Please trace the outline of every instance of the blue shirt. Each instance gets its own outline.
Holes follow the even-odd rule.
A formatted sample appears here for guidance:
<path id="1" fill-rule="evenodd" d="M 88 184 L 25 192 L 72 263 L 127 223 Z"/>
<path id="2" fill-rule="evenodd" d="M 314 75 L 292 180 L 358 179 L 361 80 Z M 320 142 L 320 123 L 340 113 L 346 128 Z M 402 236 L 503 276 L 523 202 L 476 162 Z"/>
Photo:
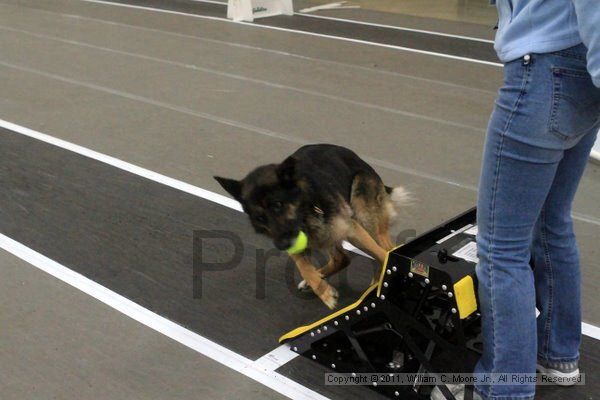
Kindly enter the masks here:
<path id="1" fill-rule="evenodd" d="M 501 61 L 506 62 L 514 60 L 530 53 L 546 53 L 565 49 L 574 46 L 583 42 L 588 49 L 588 70 L 592 76 L 595 85 L 600 87 L 600 0 L 491 0 L 497 7 L 499 17 L 498 26 L 494 47 Z"/>

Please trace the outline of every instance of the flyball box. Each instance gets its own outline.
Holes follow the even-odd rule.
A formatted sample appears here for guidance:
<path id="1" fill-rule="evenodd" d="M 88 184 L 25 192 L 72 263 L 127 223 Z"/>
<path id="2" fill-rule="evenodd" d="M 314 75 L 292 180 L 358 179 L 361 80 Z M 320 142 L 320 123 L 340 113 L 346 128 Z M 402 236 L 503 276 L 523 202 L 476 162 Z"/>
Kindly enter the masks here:
<path id="1" fill-rule="evenodd" d="M 298 328 L 282 336 L 280 342 L 289 344 L 292 350 L 338 373 L 375 373 L 388 375 L 395 373 L 416 373 L 426 377 L 441 373 L 472 371 L 481 353 L 480 332 L 480 316 L 478 312 L 475 268 L 477 261 L 475 238 L 477 233 L 476 210 L 472 209 L 390 251 L 382 268 L 379 282 L 371 287 L 354 303 L 318 321 Z M 391 398 L 414 399 L 428 399 L 433 386 L 426 384 L 427 380 L 418 379 L 412 385 L 371 382 L 372 388 Z M 447 388 L 441 384 L 440 389 L 448 400 L 455 399 Z M 465 399 L 471 399 L 471 390 L 467 390 Z"/>

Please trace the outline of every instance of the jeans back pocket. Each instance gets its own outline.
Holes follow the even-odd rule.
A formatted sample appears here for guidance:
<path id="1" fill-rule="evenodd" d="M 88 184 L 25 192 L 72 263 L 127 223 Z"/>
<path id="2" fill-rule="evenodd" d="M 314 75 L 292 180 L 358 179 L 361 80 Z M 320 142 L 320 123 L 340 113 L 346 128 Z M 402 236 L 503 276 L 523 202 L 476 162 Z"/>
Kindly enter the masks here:
<path id="1" fill-rule="evenodd" d="M 557 136 L 565 140 L 571 140 L 576 139 L 587 132 L 600 122 L 600 89 L 595 87 L 587 70 L 574 69 L 561 67 L 552 68 L 553 89 L 552 112 L 550 120 L 550 131 Z"/>

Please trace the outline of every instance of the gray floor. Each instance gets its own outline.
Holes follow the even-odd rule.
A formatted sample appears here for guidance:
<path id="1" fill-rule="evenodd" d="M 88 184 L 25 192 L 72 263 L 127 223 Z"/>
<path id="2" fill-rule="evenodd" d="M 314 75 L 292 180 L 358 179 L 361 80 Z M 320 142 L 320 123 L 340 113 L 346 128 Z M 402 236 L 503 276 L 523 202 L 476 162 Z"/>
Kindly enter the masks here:
<path id="1" fill-rule="evenodd" d="M 2 321 L 0 332 L 0 396 L 3 400 L 90 399 L 130 400 L 167 399 L 281 399 L 286 398 L 265 387 L 189 349 L 125 316 L 72 287 L 24 262 L 1 249 L 0 258 L 2 278 L 0 282 L 0 314 Z"/>
<path id="2" fill-rule="evenodd" d="M 46 1 L 2 0 L 0 4 L 0 42 L 1 118 L 99 151 L 203 188 L 221 192 L 212 175 L 240 177 L 258 164 L 281 160 L 301 144 L 311 142 L 332 142 L 351 147 L 371 162 L 389 185 L 404 184 L 420 201 L 403 215 L 403 227 L 421 232 L 474 205 L 485 128 L 502 72 L 498 67 L 330 39 L 209 20 L 67 0 Z M 600 326 L 600 311 L 596 294 L 600 273 L 600 250 L 597 245 L 600 234 L 600 166 L 589 165 L 576 200 L 576 226 L 584 262 L 584 320 Z M 96 337 L 97 343 L 115 349 L 141 334 L 164 348 L 162 357 L 137 342 L 147 364 L 167 356 L 196 369 L 203 359 L 104 309 L 119 340 Z M 25 274 L 16 280 L 4 279 L 4 263 L 2 284 L 12 289 L 13 296 L 2 290 L 2 306 L 16 318 L 26 299 L 13 288 L 20 282 L 40 282 L 39 297 L 58 300 L 70 293 L 52 287 L 51 280 L 28 267 L 9 274 Z M 161 363 L 159 372 L 182 384 L 172 390 L 183 398 L 193 398 L 196 374 L 180 368 L 170 370 Z M 29 375 L 46 376 L 45 352 L 32 350 L 22 364 Z M 8 341 L 1 330 L 2 357 L 21 360 L 13 345 L 22 338 L 15 329 Z M 41 317 L 30 322 L 40 333 L 57 334 L 53 321 Z M 130 371 L 133 382 L 158 384 L 151 372 L 137 375 Z M 102 354 L 94 361 L 108 381 L 112 370 Z M 81 323 L 81 335 L 92 335 L 96 321 L 92 318 Z M 138 388 L 132 385 L 105 398 L 136 398 L 127 391 Z M 65 366 L 78 360 L 75 352 L 52 361 Z M 93 316 L 93 300 L 72 312 Z M 88 346 L 65 335 L 61 346 Z M 56 386 L 58 374 L 43 383 L 53 390 L 71 390 Z M 73 393 L 56 396 L 67 399 L 88 384 L 81 378 Z M 165 398 L 147 387 L 136 393 L 149 393 L 145 398 Z M 58 308 L 56 318 L 70 318 L 68 313 Z M 454 34 L 458 27 L 445 23 Z M 249 383 L 248 390 L 262 390 Z M 23 389 L 16 383 L 15 396 Z M 426 25 L 420 19 L 414 25 Z"/>

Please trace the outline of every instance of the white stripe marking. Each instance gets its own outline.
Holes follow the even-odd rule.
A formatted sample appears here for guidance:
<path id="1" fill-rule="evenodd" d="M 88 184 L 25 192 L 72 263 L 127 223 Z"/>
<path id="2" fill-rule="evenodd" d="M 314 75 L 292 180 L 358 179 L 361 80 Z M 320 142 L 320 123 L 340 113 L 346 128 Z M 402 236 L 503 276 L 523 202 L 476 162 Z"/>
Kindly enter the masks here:
<path id="1" fill-rule="evenodd" d="M 0 119 L 0 126 L 4 128 L 12 131 L 56 146 L 129 172 L 207 200 L 214 202 L 238 211 L 242 211 L 241 205 L 236 201 L 227 197 L 186 183 L 146 169 L 121 160 L 95 151 L 33 130 L 4 120 Z M 600 328 L 590 324 L 582 323 L 582 328 L 586 335 L 594 338 L 600 340 Z M 343 247 L 358 254 L 368 256 L 364 252 L 345 242 Z"/>
<path id="2" fill-rule="evenodd" d="M 471 41 L 487 43 L 493 44 L 495 42 L 492 40 L 484 39 L 465 36 L 432 31 L 410 28 L 398 26 L 382 24 L 373 23 L 362 21 L 325 16 L 320 15 L 316 15 L 301 13 L 296 13 L 296 15 L 320 19 L 337 21 L 363 25 L 397 30 L 418 33 L 464 40 Z"/>
<path id="3" fill-rule="evenodd" d="M 192 1 L 206 3 L 222 5 L 226 5 L 225 6 L 229 3 L 225 2 L 212 0 L 190 0 Z"/>
<path id="4" fill-rule="evenodd" d="M 0 126 L 4 128 L 15 132 L 73 152 L 131 173 L 151 180 L 173 188 L 216 203 L 238 211 L 242 211 L 241 205 L 236 201 L 228 197 L 186 183 L 115 158 L 52 136 L 35 131 L 0 119 Z"/>
<path id="5" fill-rule="evenodd" d="M 351 251 L 359 255 L 367 258 L 374 259 L 374 258 L 360 249 L 357 248 L 348 242 L 344 241 L 342 244 L 342 247 L 346 250 Z"/>
<path id="6" fill-rule="evenodd" d="M 369 26 L 379 27 L 425 34 L 437 36 L 447 37 L 494 44 L 493 40 L 472 37 L 445 33 L 441 32 L 425 30 L 410 28 L 394 25 L 380 24 L 357 20 L 339 18 L 319 15 L 307 14 L 309 9 L 305 9 L 293 14 L 312 18 L 323 19 Z M 226 6 L 229 3 L 225 2 L 212 0 L 191 0 L 191 1 L 203 3 L 217 4 Z M 316 11 L 321 10 L 323 6 L 312 7 Z M 330 3 L 331 5 L 342 4 L 347 2 L 342 2 L 340 3 Z M 345 8 L 347 7 L 335 7 L 335 9 Z M 354 8 L 356 6 L 350 6 Z"/>
<path id="7" fill-rule="evenodd" d="M 328 10 L 337 9 L 335 10 L 344 9 L 355 9 L 362 8 L 359 6 L 347 6 L 341 5 L 346 2 L 342 2 L 338 3 L 332 3 L 320 6 L 317 6 L 303 9 L 296 13 L 294 14 L 297 15 L 303 15 L 307 17 L 308 17 L 312 16 L 308 14 L 301 14 L 311 12 L 323 10 Z"/>
<path id="8" fill-rule="evenodd" d="M 572 212 L 572 215 L 573 219 L 577 220 L 591 224 L 600 226 L 600 218 L 576 212 Z"/>
<path id="9" fill-rule="evenodd" d="M 583 322 L 582 325 L 582 334 L 595 339 L 600 340 L 600 327 L 587 323 Z"/>
<path id="10" fill-rule="evenodd" d="M 269 369 L 265 369 L 263 364 L 255 362 L 234 352 L 163 317 L 150 311 L 145 308 L 52 260 L 14 240 L 0 233 L 0 247 L 30 264 L 72 286 L 131 318 L 205 356 L 242 374 L 291 399 L 316 400 L 327 400 L 327 398 Z"/>
<path id="11" fill-rule="evenodd" d="M 232 23 L 254 27 L 301 34 L 306 35 L 349 42 L 353 43 L 370 45 L 374 46 L 433 56 L 455 60 L 469 62 L 498 67 L 502 67 L 504 64 L 481 60 L 422 50 L 405 47 L 343 37 L 291 29 L 272 26 L 262 25 L 246 22 L 238 22 L 230 20 L 226 18 L 215 17 L 192 14 L 162 9 L 149 7 L 132 5 L 100 0 L 78 0 L 84 2 L 98 4 L 108 5 L 126 8 L 165 13 L 203 19 Z"/>
<path id="12" fill-rule="evenodd" d="M 382 69 L 350 64 L 306 56 L 299 54 L 253 46 L 236 42 L 231 42 L 191 35 L 140 26 L 132 25 L 72 14 L 68 14 L 36 9 L 35 12 L 57 15 L 66 18 L 88 21 L 92 21 L 103 24 L 148 32 L 152 32 L 177 37 L 191 39 L 204 42 L 224 45 L 236 48 L 258 51 L 320 63 L 329 64 L 338 67 L 353 69 L 402 78 L 438 85 L 475 91 L 487 94 L 496 94 L 496 90 L 488 90 L 432 79 L 415 76 Z M 7 6 L 1 3 L 0 6 Z"/>
<path id="13" fill-rule="evenodd" d="M 291 350 L 289 344 L 283 344 L 255 361 L 255 365 L 261 368 L 266 371 L 273 371 L 286 364 L 298 356 L 299 354 Z"/>

